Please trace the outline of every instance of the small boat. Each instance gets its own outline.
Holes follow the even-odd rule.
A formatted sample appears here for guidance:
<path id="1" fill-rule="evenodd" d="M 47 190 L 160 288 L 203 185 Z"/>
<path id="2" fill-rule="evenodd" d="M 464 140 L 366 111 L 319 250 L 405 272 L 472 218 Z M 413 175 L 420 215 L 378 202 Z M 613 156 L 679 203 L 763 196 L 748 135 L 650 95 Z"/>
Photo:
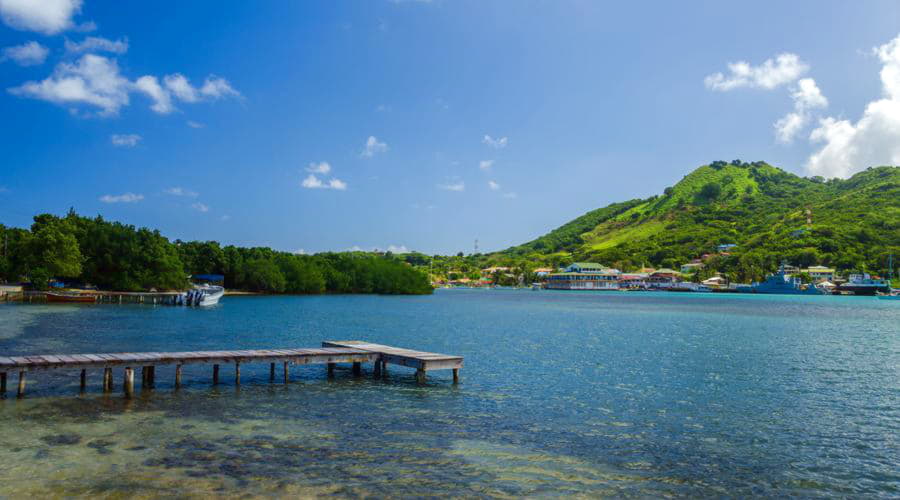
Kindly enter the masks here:
<path id="1" fill-rule="evenodd" d="M 75 292 L 45 292 L 47 302 L 62 303 L 92 303 L 96 302 L 96 296 L 92 294 L 83 294 Z"/>
<path id="2" fill-rule="evenodd" d="M 866 272 L 861 274 L 851 274 L 847 283 L 842 284 L 836 288 L 840 292 L 851 292 L 855 295 L 875 295 L 879 292 L 887 293 L 890 292 L 890 285 L 888 280 L 873 278 Z"/>
<path id="3" fill-rule="evenodd" d="M 175 305 L 196 306 L 211 306 L 217 304 L 219 300 L 224 294 L 225 287 L 209 285 L 198 285 L 193 289 L 186 292 L 175 297 Z"/>
<path id="4" fill-rule="evenodd" d="M 531 288 L 533 290 L 541 290 L 543 287 L 541 283 L 532 283 Z"/>

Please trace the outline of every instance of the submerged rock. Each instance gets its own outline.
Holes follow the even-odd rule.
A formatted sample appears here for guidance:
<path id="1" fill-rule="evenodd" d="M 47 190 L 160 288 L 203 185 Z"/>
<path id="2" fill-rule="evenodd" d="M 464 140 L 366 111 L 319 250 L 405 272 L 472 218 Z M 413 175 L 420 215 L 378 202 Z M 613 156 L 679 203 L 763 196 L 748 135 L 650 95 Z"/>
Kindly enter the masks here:
<path id="1" fill-rule="evenodd" d="M 52 446 L 69 445 L 74 445 L 80 443 L 82 439 L 81 435 L 75 434 L 58 434 L 54 435 L 50 435 L 39 438 L 44 442 Z"/>

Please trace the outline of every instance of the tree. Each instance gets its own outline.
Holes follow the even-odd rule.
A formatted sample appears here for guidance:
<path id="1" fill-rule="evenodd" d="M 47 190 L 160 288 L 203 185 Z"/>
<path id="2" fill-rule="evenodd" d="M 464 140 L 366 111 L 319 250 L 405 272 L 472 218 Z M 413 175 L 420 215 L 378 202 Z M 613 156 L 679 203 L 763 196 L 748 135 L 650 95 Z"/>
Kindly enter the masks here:
<path id="1" fill-rule="evenodd" d="M 56 217 L 47 214 L 35 217 L 35 222 L 32 226 L 32 232 L 34 236 L 31 241 L 31 254 L 34 260 L 33 265 L 42 268 L 53 276 L 60 277 L 78 277 L 82 271 L 82 262 L 83 258 L 76 238 L 73 233 L 73 228 L 66 222 Z"/>

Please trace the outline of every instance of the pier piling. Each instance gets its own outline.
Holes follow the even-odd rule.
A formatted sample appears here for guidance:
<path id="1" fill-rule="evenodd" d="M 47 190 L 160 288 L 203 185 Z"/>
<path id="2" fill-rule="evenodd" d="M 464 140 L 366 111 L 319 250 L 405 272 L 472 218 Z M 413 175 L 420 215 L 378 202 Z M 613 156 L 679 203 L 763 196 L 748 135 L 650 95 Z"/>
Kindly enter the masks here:
<path id="1" fill-rule="evenodd" d="M 235 362 L 235 385 L 240 385 L 240 373 L 241 375 L 240 366 L 240 362 Z"/>
<path id="2" fill-rule="evenodd" d="M 176 366 L 175 377 L 175 385 L 176 389 L 181 387 L 182 375 L 182 366 L 184 365 L 179 364 Z"/>
<path id="3" fill-rule="evenodd" d="M 86 369 L 82 369 L 80 375 L 80 390 L 82 393 L 86 391 Z"/>
<path id="4" fill-rule="evenodd" d="M 361 363 L 355 361 L 352 365 L 352 372 L 354 376 L 360 376 L 361 374 Z"/>
<path id="5" fill-rule="evenodd" d="M 335 363 L 327 363 L 327 376 L 330 378 L 334 377 L 334 375 Z"/>
<path id="6" fill-rule="evenodd" d="M 270 363 L 270 383 L 273 383 L 275 379 L 275 363 Z"/>
<path id="7" fill-rule="evenodd" d="M 20 371 L 19 373 L 18 386 L 17 397 L 21 398 L 25 395 L 26 381 L 26 371 Z"/>
<path id="8" fill-rule="evenodd" d="M 7 390 L 7 374 L 6 372 L 2 372 L 1 374 L 0 372 L 0 397 L 5 397 Z"/>
<path id="9" fill-rule="evenodd" d="M 134 370 L 130 367 L 126 367 L 124 371 L 124 380 L 123 384 L 124 394 L 126 398 L 132 398 L 134 391 Z"/>
<path id="10" fill-rule="evenodd" d="M 219 365 L 214 363 L 213 368 L 213 385 L 217 385 L 219 381 Z"/>

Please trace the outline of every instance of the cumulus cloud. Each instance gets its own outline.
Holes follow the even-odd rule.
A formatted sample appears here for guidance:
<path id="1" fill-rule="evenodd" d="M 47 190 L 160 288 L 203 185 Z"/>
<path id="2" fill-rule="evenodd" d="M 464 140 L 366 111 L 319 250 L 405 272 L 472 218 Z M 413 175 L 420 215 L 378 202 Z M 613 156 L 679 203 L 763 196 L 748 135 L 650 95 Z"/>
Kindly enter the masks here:
<path id="1" fill-rule="evenodd" d="M 489 135 L 484 135 L 482 143 L 487 145 L 496 149 L 501 149 L 506 147 L 508 142 L 508 137 L 493 138 Z"/>
<path id="2" fill-rule="evenodd" d="M 80 12 L 82 0 L 0 0 L 0 17 L 7 26 L 18 30 L 33 31 L 48 35 L 53 35 L 66 30 L 75 28 L 73 17 Z"/>
<path id="3" fill-rule="evenodd" d="M 488 180 L 488 186 L 491 190 L 496 191 L 500 190 L 501 186 L 496 182 L 492 180 Z"/>
<path id="4" fill-rule="evenodd" d="M 809 66 L 801 60 L 796 54 L 788 53 L 778 54 L 774 59 L 768 59 L 756 67 L 747 62 L 743 61 L 728 63 L 729 71 L 727 75 L 720 72 L 709 75 L 705 78 L 704 82 L 707 88 L 717 91 L 728 91 L 739 88 L 760 88 L 770 90 L 795 81 L 809 70 Z"/>
<path id="5" fill-rule="evenodd" d="M 119 195 L 110 195 L 108 194 L 100 197 L 99 200 L 105 203 L 133 203 L 138 202 L 144 199 L 144 196 L 141 194 L 136 194 L 129 192 Z"/>
<path id="6" fill-rule="evenodd" d="M 888 164 L 895 165 L 900 164 L 900 35 L 891 41 L 872 50 L 882 64 L 880 75 L 883 97 L 867 104 L 862 116 L 857 122 L 829 117 L 820 120 L 819 125 L 810 135 L 810 140 L 823 146 L 808 158 L 807 169 L 812 174 L 827 177 L 846 177 L 871 166 Z"/>
<path id="7" fill-rule="evenodd" d="M 69 53 L 100 52 L 108 52 L 118 54 L 122 54 L 126 53 L 129 47 L 128 39 L 125 38 L 114 41 L 100 37 L 88 37 L 80 42 L 73 42 L 67 39 L 65 42 L 65 50 Z"/>
<path id="8" fill-rule="evenodd" d="M 29 66 L 40 65 L 45 61 L 49 51 L 46 47 L 35 41 L 30 41 L 20 45 L 7 47 L 2 50 L 2 57 L 0 57 L 0 61 L 11 60 L 21 66 Z"/>
<path id="9" fill-rule="evenodd" d="M 204 213 L 208 212 L 211 208 L 207 205 L 199 202 L 195 203 L 194 202 L 191 206 L 193 209 L 198 211 Z"/>
<path id="10" fill-rule="evenodd" d="M 114 146 L 121 147 L 135 147 L 142 138 L 139 134 L 113 134 L 110 138 L 111 142 Z"/>
<path id="11" fill-rule="evenodd" d="M 810 110 L 828 107 L 828 101 L 821 92 L 813 78 L 805 78 L 798 81 L 796 86 L 792 91 L 791 96 L 794 103 L 794 111 L 781 118 L 774 124 L 777 141 L 784 143 L 791 143 L 794 138 L 810 121 Z"/>
<path id="12" fill-rule="evenodd" d="M 461 192 L 465 190 L 465 185 L 463 181 L 458 181 L 456 182 L 450 182 L 443 184 L 439 184 L 438 187 L 445 190 L 457 192 Z"/>
<path id="13" fill-rule="evenodd" d="M 186 123 L 189 127 L 197 129 L 206 127 L 205 126 L 205 125 L 196 121 L 188 120 Z"/>
<path id="14" fill-rule="evenodd" d="M 323 189 L 346 190 L 348 184 L 336 178 L 332 178 L 326 182 L 320 179 L 314 174 L 310 174 L 301 182 L 301 186 L 308 189 Z"/>
<path id="15" fill-rule="evenodd" d="M 367 139 L 364 150 L 361 153 L 361 157 L 365 158 L 369 158 L 373 157 L 376 153 L 385 153 L 388 149 L 388 145 L 384 142 L 379 142 L 375 136 L 371 136 Z"/>
<path id="16" fill-rule="evenodd" d="M 146 95 L 152 100 L 151 109 L 160 114 L 167 114 L 176 110 L 173 98 L 185 102 L 196 102 L 202 100 L 213 100 L 228 96 L 240 96 L 225 80 L 211 75 L 199 90 L 191 86 L 185 77 L 177 73 L 165 76 L 162 85 L 156 76 L 150 75 L 142 76 L 133 82 L 121 75 L 116 60 L 94 54 L 85 54 L 74 63 L 64 62 L 57 65 L 52 75 L 41 81 L 31 81 L 7 90 L 14 95 L 43 100 L 63 105 L 85 105 L 99 108 L 98 114 L 102 116 L 116 115 L 121 108 L 129 104 L 129 93 L 134 92 Z"/>
<path id="17" fill-rule="evenodd" d="M 329 163 L 323 161 L 323 162 L 316 163 L 314 162 L 309 164 L 309 166 L 305 169 L 309 172 L 317 174 L 327 174 L 331 171 L 331 167 Z"/>
<path id="18" fill-rule="evenodd" d="M 59 63 L 51 76 L 39 82 L 29 81 L 20 86 L 9 89 L 11 93 L 18 96 L 44 100 L 63 105 L 85 104 L 100 108 L 99 115 L 115 115 L 121 107 L 129 103 L 130 82 L 121 76 L 116 61 L 93 54 L 86 54 L 75 63 Z"/>
<path id="19" fill-rule="evenodd" d="M 199 194 L 196 192 L 180 187 L 172 187 L 164 190 L 164 193 L 170 195 L 174 196 L 189 197 L 197 197 Z"/>
<path id="20" fill-rule="evenodd" d="M 491 168 L 494 163 L 494 160 L 481 160 L 479 163 L 479 168 L 483 170 L 486 170 Z"/>

